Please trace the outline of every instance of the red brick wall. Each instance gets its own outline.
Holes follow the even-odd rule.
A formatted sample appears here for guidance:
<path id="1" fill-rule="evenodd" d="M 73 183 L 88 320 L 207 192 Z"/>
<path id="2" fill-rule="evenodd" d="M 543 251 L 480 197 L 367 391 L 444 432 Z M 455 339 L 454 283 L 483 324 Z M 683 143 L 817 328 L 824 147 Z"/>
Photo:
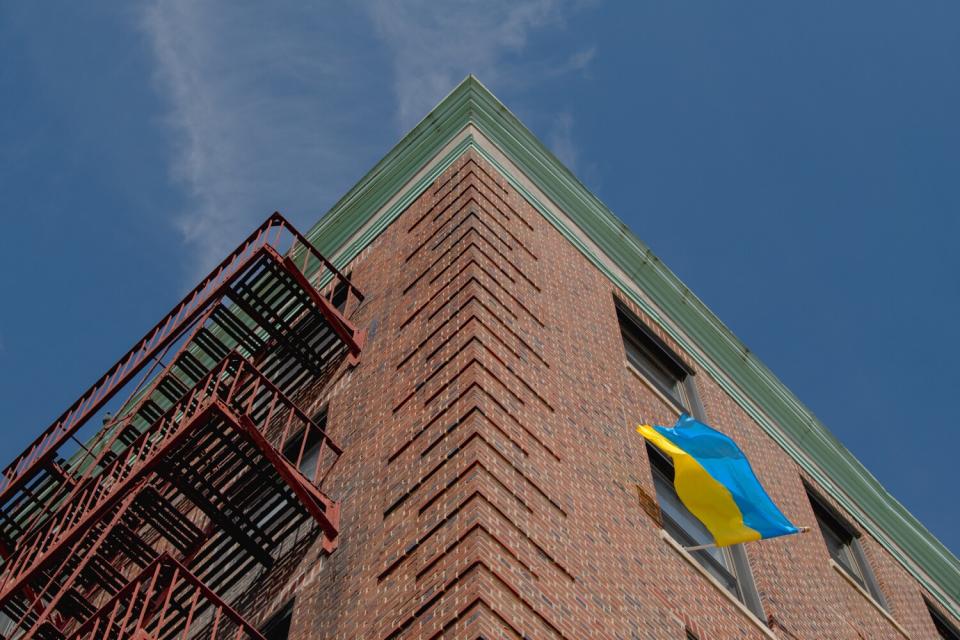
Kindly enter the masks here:
<path id="1" fill-rule="evenodd" d="M 347 373 L 330 392 L 329 430 L 346 450 L 326 491 L 343 502 L 340 548 L 319 568 L 307 553 L 300 577 L 270 605 L 278 606 L 296 592 L 292 638 L 369 638 L 373 640 L 448 638 L 685 638 L 685 624 L 703 639 L 765 637 L 744 615 L 666 542 L 638 499 L 637 486 L 654 493 L 644 444 L 633 428 L 642 420 L 671 423 L 675 416 L 626 366 L 616 317 L 613 286 L 483 160 L 469 152 L 435 182 L 350 266 L 368 298 L 350 314 L 371 332 L 360 365 Z M 825 546 L 817 530 L 805 535 L 747 545 L 747 552 L 774 634 L 782 638 L 900 638 L 904 637 L 829 565 Z M 815 525 L 796 464 L 703 372 L 694 377 L 709 422 L 738 439 L 776 502 L 796 523 Z M 919 587 L 883 549 L 866 537 L 862 541 L 895 618 L 916 639 L 935 636 Z"/>

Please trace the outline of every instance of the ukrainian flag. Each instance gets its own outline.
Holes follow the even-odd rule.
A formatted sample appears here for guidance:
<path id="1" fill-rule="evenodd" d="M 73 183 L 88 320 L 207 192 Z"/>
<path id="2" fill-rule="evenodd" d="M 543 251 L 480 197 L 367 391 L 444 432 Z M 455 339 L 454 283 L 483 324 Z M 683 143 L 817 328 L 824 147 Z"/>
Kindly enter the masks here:
<path id="1" fill-rule="evenodd" d="M 703 523 L 713 536 L 718 547 L 797 533 L 799 529 L 784 516 L 763 489 L 744 454 L 732 439 L 683 413 L 674 427 L 641 425 L 637 429 L 645 438 L 673 460 L 675 474 L 674 485 L 680 499 L 690 512 Z"/>

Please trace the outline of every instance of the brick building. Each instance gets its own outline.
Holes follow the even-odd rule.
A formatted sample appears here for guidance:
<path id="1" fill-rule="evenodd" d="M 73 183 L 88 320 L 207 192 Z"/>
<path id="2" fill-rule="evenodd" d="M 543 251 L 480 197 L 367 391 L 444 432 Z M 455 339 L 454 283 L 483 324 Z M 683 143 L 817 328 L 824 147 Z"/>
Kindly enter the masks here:
<path id="1" fill-rule="evenodd" d="M 387 640 L 449 638 L 644 638 L 919 639 L 956 638 L 960 619 L 960 562 L 880 486 L 773 375 L 495 98 L 472 77 L 465 80 L 303 237 L 276 215 L 242 245 L 12 463 L 2 477 L 0 604 L 7 638 L 319 638 Z M 671 492 L 671 467 L 633 431 L 638 422 L 670 424 L 686 409 L 738 440 L 772 497 L 793 522 L 812 526 L 811 533 L 723 550 L 686 551 L 707 538 Z"/>

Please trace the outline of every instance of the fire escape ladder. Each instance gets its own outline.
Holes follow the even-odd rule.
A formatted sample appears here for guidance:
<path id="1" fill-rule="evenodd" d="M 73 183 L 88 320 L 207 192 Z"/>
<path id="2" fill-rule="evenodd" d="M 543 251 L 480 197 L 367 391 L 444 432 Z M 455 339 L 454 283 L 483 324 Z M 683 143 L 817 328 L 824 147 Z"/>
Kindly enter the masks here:
<path id="1" fill-rule="evenodd" d="M 337 336 L 352 360 L 358 356 L 363 336 L 331 303 L 332 292 L 339 286 L 362 301 L 361 292 L 318 252 L 277 212 L 254 232 L 4 470 L 0 478 L 0 550 L 15 546 L 17 537 L 62 493 L 71 476 L 88 468 L 97 453 L 88 451 L 86 455 L 72 455 L 65 461 L 58 454 L 86 424 L 151 363 L 155 364 L 170 348 L 181 343 L 202 316 L 228 294 L 232 301 L 241 300 L 244 308 L 253 309 L 266 325 L 255 324 L 242 310 L 220 305 L 212 321 L 199 323 L 212 325 L 188 342 L 191 349 L 179 349 L 176 375 L 160 376 L 142 410 L 141 430 L 153 421 L 164 406 L 174 402 L 202 371 L 204 361 L 211 364 L 221 360 L 214 353 L 226 344 L 230 349 L 239 348 L 251 357 L 269 358 L 269 354 L 259 353 L 267 342 L 300 362 L 310 373 L 325 372 L 331 365 L 309 350 L 311 335 L 299 335 L 295 325 L 309 326 L 307 300 L 316 316 L 323 318 L 326 330 Z M 282 241 L 290 242 L 289 251 L 301 257 L 302 268 L 314 272 L 309 280 L 295 265 L 294 260 L 279 253 Z M 330 293 L 322 296 L 311 282 L 326 283 Z M 125 425 L 124 439 L 131 437 L 130 425 Z"/>
<path id="2" fill-rule="evenodd" d="M 289 568 L 293 551 L 319 535 L 324 553 L 334 552 L 339 534 L 339 506 L 322 491 L 323 482 L 343 451 L 290 398 L 309 384 L 314 391 L 330 383 L 338 370 L 357 361 L 364 337 L 332 302 L 363 295 L 278 214 L 274 214 L 7 468 L 0 482 L 0 609 L 12 623 L 0 629 L 0 639 L 123 638 L 133 640 L 177 638 L 262 638 L 228 603 L 256 592 L 256 575 Z M 115 396 L 117 409 L 84 444 L 76 439 L 80 428 Z M 275 245 L 283 232 L 293 239 L 286 256 Z M 142 372 L 142 379 L 131 390 L 133 378 Z"/>
<path id="3" fill-rule="evenodd" d="M 165 640 L 174 638 L 252 640 L 266 640 L 263 636 L 232 608 L 191 573 L 189 569 L 169 555 L 165 554 L 146 567 L 121 590 L 107 601 L 81 626 L 69 636 L 69 640 Z"/>
<path id="4" fill-rule="evenodd" d="M 164 551 L 176 553 L 212 591 L 224 593 L 238 585 L 255 565 L 272 568 L 283 540 L 311 519 L 319 525 L 325 551 L 333 552 L 338 534 L 338 508 L 299 470 L 309 438 L 321 449 L 315 478 L 324 479 L 342 450 L 267 378 L 235 352 L 217 367 L 157 423 L 61 507 L 60 516 L 34 534 L 4 568 L 5 578 L 0 595 L 5 612 L 36 637 L 56 638 L 91 615 L 95 603 L 121 590 L 132 568 L 141 568 Z"/>
<path id="5" fill-rule="evenodd" d="M 34 599 L 26 608 L 16 626 L 26 628 L 26 622 L 30 621 L 31 625 L 26 637 L 48 638 L 57 638 L 56 631 L 48 621 L 51 615 L 56 611 L 63 596 L 71 590 L 77 579 L 97 556 L 101 547 L 108 538 L 116 525 L 125 514 L 126 508 L 137 495 L 133 491 L 118 507 L 111 518 L 91 536 L 89 547 L 77 553 L 75 548 L 65 564 L 70 569 L 60 585 L 55 578 L 49 579 L 44 587 L 35 594 Z M 71 598 L 71 604 L 76 607 L 78 598 Z"/>

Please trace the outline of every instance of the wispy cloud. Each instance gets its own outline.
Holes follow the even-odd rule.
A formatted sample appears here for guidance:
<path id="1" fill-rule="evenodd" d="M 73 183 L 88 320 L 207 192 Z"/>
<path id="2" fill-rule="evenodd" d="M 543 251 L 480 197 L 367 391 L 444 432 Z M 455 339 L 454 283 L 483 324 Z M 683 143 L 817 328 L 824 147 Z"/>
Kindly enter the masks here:
<path id="1" fill-rule="evenodd" d="M 185 206 L 173 219 L 196 260 L 186 266 L 191 278 L 216 262 L 271 211 L 279 209 L 302 225 L 313 223 L 389 145 L 391 113 L 402 131 L 408 130 L 469 72 L 497 89 L 530 87 L 541 79 L 586 70 L 597 52 L 591 45 L 523 56 L 534 33 L 561 30 L 583 3 L 572 0 L 497 0 L 436 3 L 428 0 L 370 0 L 360 5 L 321 6 L 290 0 L 269 3 L 202 3 L 191 0 L 148 0 L 140 22 L 156 62 L 156 86 L 169 107 L 166 122 L 173 134 L 171 174 L 185 191 Z M 576 159 L 571 115 L 565 114 L 555 123 L 550 142 L 559 155 L 572 164 Z M 393 90 L 395 104 L 386 98 Z"/>
<path id="2" fill-rule="evenodd" d="M 582 72 L 587 70 L 597 55 L 597 49 L 596 45 L 591 45 L 578 50 L 569 56 L 565 63 L 554 69 L 555 75 L 573 72 Z"/>
<path id="3" fill-rule="evenodd" d="M 547 140 L 547 144 L 556 156 L 572 171 L 576 169 L 577 157 L 577 151 L 574 143 L 573 132 L 574 120 L 571 112 L 565 111 L 555 115 Z"/>
<path id="4" fill-rule="evenodd" d="M 324 11 L 297 3 L 244 4 L 238 3 L 200 3 L 189 0 L 156 0 L 143 11 L 142 24 L 155 57 L 157 86 L 169 103 L 168 123 L 175 136 L 172 176 L 183 186 L 189 201 L 174 221 L 198 259 L 189 270 L 197 272 L 218 261 L 243 235 L 276 208 L 306 223 L 312 222 L 359 174 L 356 163 L 366 161 L 357 144 L 363 144 L 362 136 L 353 136 L 368 100 L 358 99 L 357 68 L 363 65 L 363 50 L 351 49 L 341 21 Z"/>
<path id="5" fill-rule="evenodd" d="M 534 31 L 562 27 L 570 14 L 581 4 L 554 0 L 502 0 L 445 2 L 439 3 L 428 0 L 372 0 L 367 7 L 378 33 L 392 54 L 394 73 L 393 84 L 398 103 L 397 120 L 401 130 L 408 130 L 466 75 L 472 73 L 491 86 L 534 83 L 544 63 L 519 59 Z M 548 74 L 584 69 L 594 57 L 595 48 L 587 47 L 562 60 L 547 62 Z"/>

